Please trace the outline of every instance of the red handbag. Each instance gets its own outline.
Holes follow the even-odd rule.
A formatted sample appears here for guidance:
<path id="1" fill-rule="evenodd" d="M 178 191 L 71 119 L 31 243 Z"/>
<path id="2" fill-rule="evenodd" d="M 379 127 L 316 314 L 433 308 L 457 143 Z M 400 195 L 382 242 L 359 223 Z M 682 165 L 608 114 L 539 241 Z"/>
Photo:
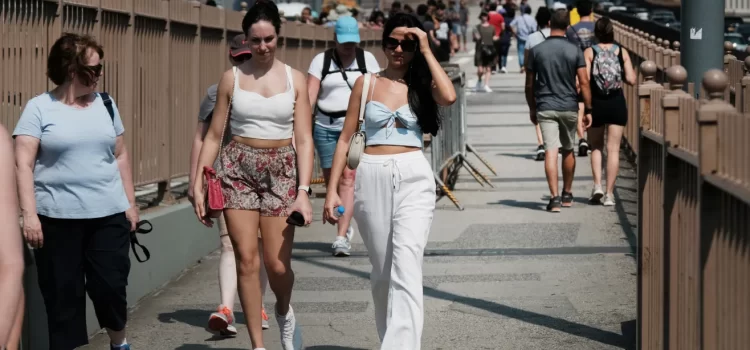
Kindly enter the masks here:
<path id="1" fill-rule="evenodd" d="M 215 169 L 205 166 L 203 170 L 206 186 L 206 200 L 205 207 L 207 212 L 207 216 L 211 218 L 218 218 L 221 214 L 224 208 L 225 203 L 221 186 L 221 181 L 217 178 Z"/>
<path id="2" fill-rule="evenodd" d="M 220 179 L 217 176 L 216 170 L 209 166 L 204 166 L 203 173 L 205 180 L 206 193 L 205 198 L 206 198 L 205 209 L 208 218 L 219 218 L 224 209 L 225 203 Z M 232 94 L 230 96 L 230 100 L 228 105 L 221 136 L 218 158 L 221 159 L 221 154 L 224 144 L 224 135 L 230 115 L 235 82 L 233 82 Z M 233 72 L 236 80 L 237 67 L 233 67 Z M 223 165 L 220 159 L 219 163 Z"/>

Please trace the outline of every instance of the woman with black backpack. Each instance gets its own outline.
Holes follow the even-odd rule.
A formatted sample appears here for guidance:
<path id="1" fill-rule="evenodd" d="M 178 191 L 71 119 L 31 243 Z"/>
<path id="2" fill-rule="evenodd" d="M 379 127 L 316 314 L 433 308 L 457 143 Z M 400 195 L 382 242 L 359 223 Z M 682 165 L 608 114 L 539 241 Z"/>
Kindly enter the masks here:
<path id="1" fill-rule="evenodd" d="M 604 17 L 595 22 L 594 33 L 598 43 L 585 50 L 584 55 L 589 73 L 591 83 L 592 103 L 592 124 L 588 131 L 589 142 L 592 150 L 590 157 L 594 181 L 590 202 L 611 206 L 615 205 L 613 197 L 614 186 L 619 167 L 619 150 L 624 128 L 627 122 L 627 106 L 622 88 L 625 83 L 632 85 L 636 84 L 636 74 L 633 68 L 628 52 L 622 47 L 614 43 L 614 29 L 611 21 L 608 17 Z M 602 151 L 604 147 L 604 140 L 605 128 L 607 135 L 607 175 L 606 194 L 602 189 L 601 183 L 602 171 Z"/>

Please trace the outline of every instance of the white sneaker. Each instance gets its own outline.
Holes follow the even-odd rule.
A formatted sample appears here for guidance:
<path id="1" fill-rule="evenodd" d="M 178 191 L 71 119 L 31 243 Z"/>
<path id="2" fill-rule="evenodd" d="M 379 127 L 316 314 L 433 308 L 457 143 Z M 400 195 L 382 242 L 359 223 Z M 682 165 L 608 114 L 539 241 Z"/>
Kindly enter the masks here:
<path id="1" fill-rule="evenodd" d="M 354 230 L 352 226 L 350 225 L 346 233 L 346 236 L 349 241 L 351 241 L 353 238 L 354 234 Z"/>
<path id="2" fill-rule="evenodd" d="M 491 93 L 493 90 L 487 85 L 486 84 L 483 88 L 484 91 L 488 93 Z"/>
<path id="3" fill-rule="evenodd" d="M 615 202 L 613 196 L 614 195 L 608 194 L 606 195 L 605 195 L 603 200 L 602 202 L 604 206 L 614 206 L 615 204 Z"/>
<path id="4" fill-rule="evenodd" d="M 333 251 L 334 249 L 333 255 L 339 257 L 346 256 L 350 256 L 350 252 L 351 246 L 349 239 L 346 237 L 337 236 L 332 246 Z M 348 237 L 348 230 L 347 235 Z"/>
<path id="5" fill-rule="evenodd" d="M 502 73 L 504 74 L 508 72 L 506 68 L 507 67 L 503 67 L 501 70 Z"/>
<path id="6" fill-rule="evenodd" d="M 478 80 L 475 87 L 475 91 L 481 91 L 483 89 L 483 85 L 481 81 L 482 80 Z"/>
<path id="7" fill-rule="evenodd" d="M 302 350 L 302 341 L 301 328 L 297 323 L 291 304 L 287 313 L 287 314 L 283 316 L 279 315 L 276 311 L 276 317 L 279 327 L 282 350 Z"/>
<path id="8" fill-rule="evenodd" d="M 594 185 L 591 196 L 589 199 L 590 202 L 598 204 L 602 203 L 602 199 L 605 195 L 602 189 L 601 185 Z"/>

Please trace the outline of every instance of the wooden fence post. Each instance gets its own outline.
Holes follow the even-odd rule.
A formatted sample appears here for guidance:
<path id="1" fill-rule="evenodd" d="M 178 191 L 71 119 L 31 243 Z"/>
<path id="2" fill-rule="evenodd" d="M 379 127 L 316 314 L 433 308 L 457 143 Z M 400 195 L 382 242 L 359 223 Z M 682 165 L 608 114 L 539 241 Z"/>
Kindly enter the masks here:
<path id="1" fill-rule="evenodd" d="M 639 130 L 649 130 L 651 127 L 651 100 L 650 92 L 655 89 L 660 89 L 663 87 L 654 81 L 657 70 L 657 65 L 652 61 L 645 61 L 639 66 L 644 79 L 643 83 L 638 86 L 639 105 Z"/>
<path id="2" fill-rule="evenodd" d="M 735 112 L 734 106 L 723 100 L 724 92 L 729 84 L 729 78 L 722 70 L 714 69 L 705 73 L 703 77 L 703 86 L 708 95 L 709 100 L 701 106 L 697 114 L 699 142 L 699 195 L 699 217 L 701 237 L 700 244 L 701 264 L 702 270 L 699 276 L 702 287 L 700 301 L 702 336 L 702 349 L 719 349 L 719 335 L 716 329 L 717 322 L 721 316 L 717 303 L 721 297 L 717 288 L 717 277 L 722 271 L 718 270 L 717 262 L 721 257 L 717 256 L 716 249 L 711 249 L 718 224 L 720 219 L 721 197 L 717 189 L 704 183 L 703 177 L 718 172 L 718 158 L 720 154 L 718 135 L 718 123 L 720 114 Z"/>
<path id="3" fill-rule="evenodd" d="M 667 78 L 669 82 L 670 92 L 665 95 L 662 101 L 664 110 L 664 123 L 663 121 L 664 130 L 663 134 L 666 147 L 678 147 L 680 125 L 679 120 L 679 100 L 690 97 L 687 93 L 682 90 L 687 79 L 687 73 L 684 67 L 678 65 L 667 68 Z"/>

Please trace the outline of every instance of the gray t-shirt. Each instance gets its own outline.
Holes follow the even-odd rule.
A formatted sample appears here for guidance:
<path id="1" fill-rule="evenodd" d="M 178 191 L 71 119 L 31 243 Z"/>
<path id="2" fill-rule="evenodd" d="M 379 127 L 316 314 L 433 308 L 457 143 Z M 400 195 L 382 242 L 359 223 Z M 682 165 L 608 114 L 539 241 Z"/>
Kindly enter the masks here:
<path id="1" fill-rule="evenodd" d="M 24 135 L 40 139 L 33 172 L 36 204 L 38 214 L 59 219 L 90 219 L 104 217 L 125 212 L 130 206 L 123 185 L 115 153 L 116 138 L 124 133 L 124 127 L 114 100 L 112 104 L 114 118 L 110 116 L 99 94 L 90 106 L 80 109 L 67 105 L 56 99 L 48 92 L 29 99 L 13 133 L 14 137 Z"/>
<path id="2" fill-rule="evenodd" d="M 218 84 L 214 84 L 207 89 L 207 94 L 202 101 L 200 105 L 199 110 L 198 121 L 210 124 L 212 119 L 214 107 L 215 107 L 218 87 Z M 224 139 L 223 146 L 230 142 L 232 136 L 229 123 L 227 123 L 227 128 L 224 133 Z"/>
<path id="3" fill-rule="evenodd" d="M 534 90 L 537 107 L 537 111 L 578 111 L 576 83 L 577 69 L 586 67 L 585 59 L 581 50 L 564 37 L 558 36 L 553 36 L 529 50 L 529 56 L 526 67 L 529 72 L 533 72 L 536 76 Z"/>
<path id="4" fill-rule="evenodd" d="M 594 35 L 594 22 L 588 21 L 581 21 L 568 28 L 566 35 L 570 41 L 578 46 L 582 51 L 596 43 L 596 39 Z"/>

